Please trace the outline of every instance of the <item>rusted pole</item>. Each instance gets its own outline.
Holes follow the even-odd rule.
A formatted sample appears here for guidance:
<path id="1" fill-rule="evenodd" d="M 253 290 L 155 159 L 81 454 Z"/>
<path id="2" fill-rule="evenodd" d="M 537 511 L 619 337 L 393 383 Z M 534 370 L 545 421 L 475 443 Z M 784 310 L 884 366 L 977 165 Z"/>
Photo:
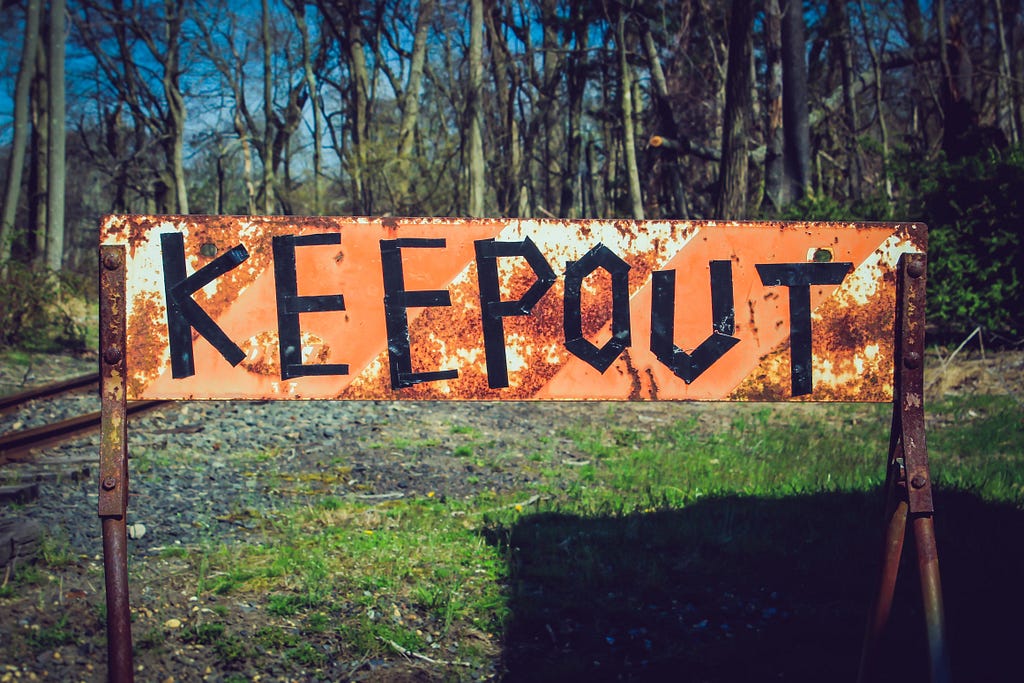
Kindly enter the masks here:
<path id="1" fill-rule="evenodd" d="M 945 635 L 945 628 L 937 550 L 934 532 L 934 509 L 925 433 L 923 361 L 924 357 L 926 261 L 924 254 L 907 254 L 900 259 L 897 276 L 897 332 L 897 397 L 900 402 L 901 437 L 906 471 L 908 509 L 915 540 L 927 632 L 931 681 L 935 683 L 946 683 L 952 679 Z"/>
<path id="2" fill-rule="evenodd" d="M 128 494 L 126 370 L 125 247 L 104 245 L 100 253 L 100 363 L 101 423 L 99 512 L 102 524 L 107 617 L 108 680 L 114 683 L 132 683 L 133 677 L 131 623 L 128 592 L 126 515 Z"/>
<path id="3" fill-rule="evenodd" d="M 108 680 L 114 683 L 125 683 L 133 681 L 132 642 L 128 583 L 126 522 L 124 517 L 107 517 L 102 519 L 103 545 L 107 619 Z"/>
<path id="4" fill-rule="evenodd" d="M 932 683 L 949 683 L 951 679 L 949 656 L 945 639 L 944 612 L 937 552 L 937 546 L 935 541 L 933 515 L 914 515 L 912 525 L 916 545 L 929 651 L 929 664 Z"/>
<path id="5" fill-rule="evenodd" d="M 887 515 L 888 520 L 883 545 L 883 561 L 875 596 L 869 612 L 866 632 L 862 650 L 858 683 L 869 683 L 877 678 L 876 660 L 880 643 L 890 616 L 908 519 L 907 512 L 907 504 L 905 500 L 898 501 L 890 495 L 890 505 L 891 513 Z"/>
<path id="6" fill-rule="evenodd" d="M 883 564 L 877 592 L 869 614 L 858 679 L 862 683 L 875 679 L 877 649 L 890 614 L 901 552 L 908 523 L 913 531 L 924 606 L 929 653 L 931 683 L 947 683 L 952 679 L 946 642 L 943 607 L 933 520 L 934 510 L 925 436 L 923 375 L 926 262 L 924 254 L 905 254 L 900 260 L 897 270 L 897 305 L 895 335 L 894 411 L 890 444 L 889 470 L 886 483 L 888 523 L 883 554 Z"/>

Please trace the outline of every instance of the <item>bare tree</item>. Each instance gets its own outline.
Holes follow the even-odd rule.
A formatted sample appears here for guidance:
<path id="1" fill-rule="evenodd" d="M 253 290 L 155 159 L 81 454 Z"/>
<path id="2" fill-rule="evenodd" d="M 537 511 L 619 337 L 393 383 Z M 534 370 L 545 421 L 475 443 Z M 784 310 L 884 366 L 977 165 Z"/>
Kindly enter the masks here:
<path id="1" fill-rule="evenodd" d="M 829 17 L 833 25 L 834 37 L 841 74 L 844 130 L 840 131 L 844 144 L 846 154 L 845 165 L 846 193 L 849 198 L 859 198 L 861 193 L 861 164 L 857 140 L 860 126 L 854 84 L 854 72 L 850 21 L 846 0 L 829 0 Z"/>
<path id="2" fill-rule="evenodd" d="M 467 121 L 469 129 L 468 161 L 469 195 L 468 212 L 470 216 L 480 217 L 484 215 L 484 160 L 480 105 L 483 89 L 483 0 L 470 0 L 469 47 L 468 63 L 469 71 L 469 86 L 467 96 Z"/>
<path id="3" fill-rule="evenodd" d="M 28 0 L 24 39 L 15 90 L 13 132 L 3 203 L 2 216 L 0 220 L 0 268 L 10 259 L 12 247 L 15 237 L 15 223 L 19 201 L 30 121 L 30 90 L 35 71 L 35 60 L 39 42 L 40 8 L 41 0 Z"/>
<path id="4" fill-rule="evenodd" d="M 723 130 L 722 160 L 720 166 L 718 195 L 716 205 L 716 216 L 725 219 L 736 219 L 745 215 L 748 189 L 748 155 L 746 146 L 749 130 L 749 114 L 751 107 L 751 72 L 753 8 L 749 0 L 733 0 L 729 18 L 729 45 Z"/>
<path id="5" fill-rule="evenodd" d="M 801 199 L 808 194 L 810 187 L 810 135 L 808 115 L 808 95 L 805 34 L 801 0 L 782 0 L 781 42 L 782 50 L 781 54 L 783 81 L 783 121 L 785 190 L 787 200 L 793 201 Z"/>
<path id="6" fill-rule="evenodd" d="M 644 208 L 636 152 L 634 119 L 635 111 L 633 95 L 633 73 L 627 57 L 626 28 L 627 9 L 620 6 L 616 26 L 616 42 L 620 73 L 620 102 L 622 126 L 622 140 L 629 193 L 631 216 L 638 220 L 644 220 Z"/>
<path id="7" fill-rule="evenodd" d="M 765 97 L 765 136 L 766 148 L 764 164 L 764 190 L 761 209 L 776 212 L 782 208 L 784 175 L 783 160 L 784 141 L 783 134 L 783 83 L 781 53 L 781 17 L 780 0 L 765 0 L 765 10 L 764 33 L 766 70 Z"/>
<path id="8" fill-rule="evenodd" d="M 314 67 L 309 30 L 305 17 L 306 11 L 306 5 L 296 0 L 284 0 L 295 21 L 301 40 L 302 62 L 305 84 L 312 106 L 313 128 L 313 173 L 312 177 L 313 191 L 312 212 L 319 215 L 322 211 L 322 120 L 320 108 L 318 104 L 316 71 Z"/>
<path id="9" fill-rule="evenodd" d="M 333 84 L 343 99 L 345 110 L 348 141 L 337 140 L 335 147 L 343 166 L 347 172 L 350 188 L 352 212 L 360 214 L 373 212 L 368 175 L 370 132 L 370 78 L 366 52 L 368 39 L 364 26 L 361 3 L 351 0 L 340 0 L 333 2 L 326 0 L 317 0 L 317 4 L 339 48 L 343 68 L 347 75 L 347 83 L 337 81 Z"/>
<path id="10" fill-rule="evenodd" d="M 48 30 L 48 86 L 50 103 L 47 180 L 47 218 L 45 262 L 51 270 L 58 271 L 62 269 L 64 253 L 65 215 L 66 153 L 65 62 L 65 0 L 51 0 Z"/>
<path id="11" fill-rule="evenodd" d="M 401 118 L 398 135 L 397 159 L 394 185 L 395 189 L 393 202 L 398 210 L 414 205 L 410 194 L 413 155 L 419 121 L 421 91 L 427 52 L 427 41 L 435 0 L 422 0 L 418 6 L 408 75 L 401 99 Z"/>
<path id="12" fill-rule="evenodd" d="M 183 25 L 190 9 L 190 3 L 176 0 L 163 0 L 158 8 L 157 3 L 125 6 L 124 0 L 104 2 L 97 0 L 80 0 L 80 13 L 72 17 L 78 34 L 103 74 L 106 87 L 110 88 L 117 102 L 123 103 L 131 115 L 137 128 L 146 130 L 159 145 L 164 159 L 163 167 L 156 169 L 152 184 L 153 207 L 156 211 L 187 213 L 189 209 L 184 162 L 186 103 L 180 84 L 183 68 L 181 62 L 184 45 Z M 145 60 L 136 55 L 137 48 L 145 51 Z M 156 78 L 149 77 L 150 69 L 157 74 Z"/>

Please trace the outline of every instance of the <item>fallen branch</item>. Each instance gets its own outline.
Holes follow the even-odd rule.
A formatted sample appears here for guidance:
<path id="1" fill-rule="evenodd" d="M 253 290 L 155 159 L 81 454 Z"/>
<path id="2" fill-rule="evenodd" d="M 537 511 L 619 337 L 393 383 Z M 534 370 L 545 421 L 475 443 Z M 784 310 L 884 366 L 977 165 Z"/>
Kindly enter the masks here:
<path id="1" fill-rule="evenodd" d="M 925 388 L 927 389 L 936 383 L 944 375 L 949 364 L 956 356 L 967 344 L 975 336 L 979 334 L 981 327 L 979 326 L 974 329 L 960 344 L 949 357 L 941 361 L 941 367 L 937 375 L 930 380 Z"/>
<path id="2" fill-rule="evenodd" d="M 380 641 L 388 645 L 404 657 L 424 661 L 431 664 L 437 665 L 470 667 L 472 663 L 452 660 L 439 660 L 407 649 L 392 640 L 377 636 Z"/>

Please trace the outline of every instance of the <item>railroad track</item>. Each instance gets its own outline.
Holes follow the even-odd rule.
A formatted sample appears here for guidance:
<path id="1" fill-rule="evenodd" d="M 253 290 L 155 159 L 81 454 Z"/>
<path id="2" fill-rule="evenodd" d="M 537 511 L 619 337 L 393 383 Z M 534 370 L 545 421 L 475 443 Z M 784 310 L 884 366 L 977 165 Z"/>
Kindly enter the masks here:
<path id="1" fill-rule="evenodd" d="M 0 466 L 9 462 L 31 461 L 37 451 L 98 431 L 101 423 L 101 412 L 95 411 L 43 425 L 11 432 L 0 435 Z M 91 373 L 71 379 L 35 388 L 0 398 L 0 415 L 20 409 L 34 401 L 50 399 L 98 385 L 99 373 Z M 128 403 L 128 417 L 143 413 L 165 404 L 167 401 L 139 401 Z"/>
<path id="2" fill-rule="evenodd" d="M 0 415 L 17 409 L 24 405 L 33 401 L 52 397 L 92 386 L 98 385 L 100 377 L 99 373 L 95 372 L 70 379 L 33 388 L 17 393 L 6 396 L 0 397 Z"/>

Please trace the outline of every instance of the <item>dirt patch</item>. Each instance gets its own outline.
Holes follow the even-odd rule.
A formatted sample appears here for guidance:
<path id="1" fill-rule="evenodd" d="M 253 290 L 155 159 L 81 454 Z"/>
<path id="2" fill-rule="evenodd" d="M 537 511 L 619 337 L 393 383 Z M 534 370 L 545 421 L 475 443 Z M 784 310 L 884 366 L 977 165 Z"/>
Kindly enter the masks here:
<path id="1" fill-rule="evenodd" d="M 501 644 L 479 631 L 462 631 L 449 639 L 471 644 L 480 664 L 468 668 L 446 644 L 422 654 L 403 651 L 398 643 L 380 643 L 379 655 L 366 659 L 346 651 L 337 633 L 312 633 L 300 618 L 270 618 L 256 596 L 219 596 L 197 590 L 199 577 L 191 560 L 160 551 L 178 540 L 187 548 L 195 534 L 215 529 L 229 546 L 232 539 L 253 539 L 259 532 L 258 515 L 242 506 L 226 516 L 235 488 L 251 502 L 257 495 L 221 455 L 238 449 L 244 425 L 284 435 L 273 464 L 280 489 L 293 497 L 304 493 L 365 497 L 367 501 L 431 496 L 461 498 L 489 491 L 500 493 L 524 488 L 541 477 L 544 463 L 557 463 L 566 486 L 587 457 L 564 432 L 595 430 L 613 423 L 635 431 L 651 430 L 686 417 L 708 434 L 727 430 L 738 411 L 757 410 L 759 406 L 713 403 L 378 404 L 346 405 L 344 415 L 332 421 L 320 414 L 306 424 L 270 405 L 191 404 L 187 409 L 158 412 L 139 428 L 140 439 L 159 450 L 186 455 L 185 443 L 205 457 L 168 463 L 159 481 L 140 477 L 131 508 L 154 522 L 144 544 L 133 543 L 131 564 L 133 621 L 138 679 L 159 681 L 326 680 L 421 681 L 496 679 L 502 675 Z M 103 575 L 95 507 L 95 481 L 65 484 L 70 492 L 61 503 L 72 518 L 60 533 L 78 535 L 43 549 L 46 569 L 28 568 L 36 578 L 16 588 L 4 577 L 0 603 L 0 636 L 4 645 L 0 680 L 33 677 L 46 680 L 105 680 L 106 668 Z M 1024 397 L 1024 352 L 986 353 L 963 350 L 951 359 L 948 350 L 929 352 L 925 375 L 929 402 L 944 396 L 986 393 Z M 16 391 L 95 368 L 95 357 L 47 357 L 7 358 L 0 364 L 0 391 Z M 405 604 L 392 604 L 389 618 L 416 619 L 426 633 L 437 629 L 436 618 Z M 160 525 L 177 512 L 151 504 L 177 495 L 190 510 L 180 528 L 169 532 Z M 753 605 L 759 614 L 775 609 L 768 597 L 746 596 L 743 610 Z M 236 639 L 218 638 L 202 627 L 217 622 Z M 271 644 L 261 630 L 272 625 L 286 642 Z M 638 655 L 643 655 L 643 636 L 617 634 L 618 642 L 637 641 Z M 797 405 L 785 410 L 815 411 L 815 405 Z M 216 479 L 217 501 L 208 495 Z M 269 652 L 292 652 L 274 658 Z"/>
<path id="2" fill-rule="evenodd" d="M 925 369 L 925 379 L 927 398 L 934 399 L 948 395 L 980 394 L 1013 395 L 1020 401 L 1024 400 L 1024 351 L 1005 351 L 984 353 L 978 350 L 957 354 L 951 357 L 949 352 L 944 353 L 932 348 Z"/>

